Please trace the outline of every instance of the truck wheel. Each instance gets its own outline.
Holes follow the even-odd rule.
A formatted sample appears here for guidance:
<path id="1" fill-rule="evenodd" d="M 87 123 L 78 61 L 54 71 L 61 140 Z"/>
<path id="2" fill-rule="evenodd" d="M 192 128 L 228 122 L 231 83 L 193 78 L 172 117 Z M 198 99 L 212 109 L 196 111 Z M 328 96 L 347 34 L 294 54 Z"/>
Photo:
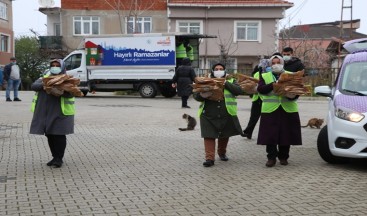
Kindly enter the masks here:
<path id="1" fill-rule="evenodd" d="M 83 92 L 84 97 L 88 94 L 88 90 L 82 90 L 82 94 Z"/>
<path id="2" fill-rule="evenodd" d="M 334 164 L 339 164 L 348 162 L 348 158 L 339 157 L 332 155 L 331 151 L 330 151 L 328 138 L 327 125 L 325 125 L 320 131 L 317 140 L 317 147 L 319 154 L 323 160 L 329 163 Z"/>
<path id="3" fill-rule="evenodd" d="M 157 94 L 157 86 L 153 83 L 144 83 L 140 86 L 139 90 L 139 94 L 140 92 L 141 97 L 146 98 L 154 98 Z"/>
<path id="4" fill-rule="evenodd" d="M 173 83 L 169 82 L 161 86 L 160 91 L 161 93 L 164 97 L 169 98 L 174 97 L 177 93 L 175 88 L 172 88 L 172 84 Z"/>

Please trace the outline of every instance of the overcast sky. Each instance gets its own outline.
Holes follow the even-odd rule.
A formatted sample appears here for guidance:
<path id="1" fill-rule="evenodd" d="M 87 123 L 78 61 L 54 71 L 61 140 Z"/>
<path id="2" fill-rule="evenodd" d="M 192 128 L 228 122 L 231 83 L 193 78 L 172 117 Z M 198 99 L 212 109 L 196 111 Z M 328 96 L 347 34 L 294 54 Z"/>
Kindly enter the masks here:
<path id="1" fill-rule="evenodd" d="M 293 2 L 294 6 L 286 11 L 286 17 L 282 21 L 282 26 L 288 27 L 293 25 L 340 21 L 342 12 L 342 0 L 288 0 L 289 2 Z M 35 35 L 29 30 L 32 29 L 40 35 L 46 35 L 46 15 L 45 15 L 38 11 L 39 5 L 38 0 L 15 0 L 13 3 L 13 9 L 14 27 L 15 36 L 26 35 Z M 367 7 L 367 0 L 353 0 L 352 9 L 343 9 L 343 20 L 350 20 L 352 11 L 352 19 L 361 19 L 361 26 L 357 31 L 361 33 L 367 34 L 367 15 L 366 11 Z M 350 6 L 351 0 L 344 0 L 344 6 Z M 55 4 L 54 6 L 60 6 L 61 0 L 54 0 Z"/>

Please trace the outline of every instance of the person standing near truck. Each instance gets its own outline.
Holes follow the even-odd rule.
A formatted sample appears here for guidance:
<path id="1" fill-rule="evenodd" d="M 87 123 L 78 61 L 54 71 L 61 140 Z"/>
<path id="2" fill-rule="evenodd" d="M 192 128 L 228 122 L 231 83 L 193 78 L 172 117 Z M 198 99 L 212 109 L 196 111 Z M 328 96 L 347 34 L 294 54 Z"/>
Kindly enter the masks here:
<path id="1" fill-rule="evenodd" d="M 31 85 L 32 90 L 37 91 L 33 99 L 31 110 L 34 112 L 30 129 L 30 134 L 44 135 L 47 137 L 48 143 L 53 159 L 47 163 L 47 166 L 53 166 L 57 168 L 61 167 L 63 163 L 64 152 L 65 152 L 67 142 L 66 135 L 74 133 L 74 119 L 75 109 L 74 104 L 75 98 L 68 92 L 64 92 L 61 96 L 56 96 L 52 94 L 48 94 L 44 89 L 42 78 L 40 78 Z M 57 75 L 65 73 L 63 61 L 60 59 L 55 59 L 50 62 L 50 74 L 45 74 L 44 77 L 51 75 Z"/>
<path id="2" fill-rule="evenodd" d="M 182 108 L 191 108 L 187 103 L 189 97 L 192 93 L 192 89 L 193 89 L 191 85 L 194 81 L 196 76 L 196 74 L 194 70 L 191 66 L 191 62 L 189 58 L 185 57 L 187 58 L 183 58 L 182 63 L 182 65 L 178 67 L 172 80 L 172 87 L 175 88 L 177 87 L 177 95 L 181 97 L 182 104 Z"/>

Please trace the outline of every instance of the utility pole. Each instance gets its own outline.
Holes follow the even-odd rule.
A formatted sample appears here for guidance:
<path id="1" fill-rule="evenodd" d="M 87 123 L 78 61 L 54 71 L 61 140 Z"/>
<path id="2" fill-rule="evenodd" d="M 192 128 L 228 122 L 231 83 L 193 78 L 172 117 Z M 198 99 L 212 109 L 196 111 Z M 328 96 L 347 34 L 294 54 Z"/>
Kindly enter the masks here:
<path id="1" fill-rule="evenodd" d="M 349 39 L 350 41 L 353 37 L 353 16 L 352 10 L 353 0 L 350 0 L 349 5 L 345 5 L 344 2 L 345 4 L 344 0 L 342 0 L 341 14 L 340 25 L 340 33 L 339 37 L 340 41 L 338 48 L 338 68 L 340 67 L 341 59 L 341 48 L 342 44 L 341 44 L 344 40 L 344 28 L 343 13 L 345 9 L 349 9 L 350 11 L 350 20 Z"/>

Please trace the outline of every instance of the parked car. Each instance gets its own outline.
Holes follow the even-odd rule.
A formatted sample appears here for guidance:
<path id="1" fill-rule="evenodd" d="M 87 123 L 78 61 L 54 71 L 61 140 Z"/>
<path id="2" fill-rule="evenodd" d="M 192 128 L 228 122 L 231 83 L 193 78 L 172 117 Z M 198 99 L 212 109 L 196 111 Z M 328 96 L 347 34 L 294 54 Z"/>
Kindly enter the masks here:
<path id="1" fill-rule="evenodd" d="M 367 158 L 367 68 L 367 38 L 363 38 L 346 42 L 343 46 L 348 52 L 343 62 L 340 70 L 333 87 L 325 86 L 319 86 L 315 88 L 315 94 L 328 97 L 329 101 L 328 105 L 329 109 L 327 116 L 327 123 L 320 131 L 317 141 L 317 145 L 318 151 L 323 160 L 329 163 L 341 163 L 346 162 L 351 158 Z"/>

